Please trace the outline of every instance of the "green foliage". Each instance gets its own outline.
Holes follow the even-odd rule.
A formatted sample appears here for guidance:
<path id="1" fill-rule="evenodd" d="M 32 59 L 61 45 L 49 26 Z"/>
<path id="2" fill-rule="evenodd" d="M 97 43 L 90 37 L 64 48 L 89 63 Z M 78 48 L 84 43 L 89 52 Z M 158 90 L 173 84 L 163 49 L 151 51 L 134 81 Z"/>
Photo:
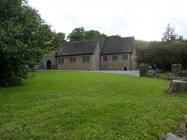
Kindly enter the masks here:
<path id="1" fill-rule="evenodd" d="M 149 46 L 149 42 L 141 40 L 135 40 L 135 47 L 139 49 L 140 48 L 147 48 Z"/>
<path id="2" fill-rule="evenodd" d="M 155 64 L 159 67 L 164 70 L 170 70 L 171 68 L 171 64 L 182 64 L 185 69 L 187 66 L 187 43 L 182 41 L 178 42 L 178 41 L 174 42 L 167 43 L 157 42 L 151 42 L 149 45 L 149 47 L 141 49 L 138 49 L 137 53 L 138 57 L 138 62 L 141 63 Z"/>
<path id="3" fill-rule="evenodd" d="M 23 140 L 27 139 L 52 140 L 56 139 L 69 140 L 79 139 L 98 140 L 117 140 L 121 139 L 126 140 L 156 140 L 163 134 L 169 132 L 173 132 L 179 125 L 183 118 L 183 114 L 187 109 L 187 94 L 170 95 L 165 92 L 169 86 L 169 82 L 156 79 L 132 77 L 123 75 L 101 73 L 81 72 L 44 71 L 40 72 L 35 72 L 36 76 L 28 80 L 22 87 L 0 88 L 0 140 L 16 139 Z"/>
<path id="4" fill-rule="evenodd" d="M 101 32 L 95 30 L 91 30 L 87 31 L 82 27 L 78 28 L 73 29 L 73 31 L 69 34 L 67 38 L 68 38 L 69 41 L 76 41 L 89 40 L 100 39 L 107 38 L 107 35 L 99 33 Z"/>
<path id="5" fill-rule="evenodd" d="M 108 37 L 104 34 L 102 34 L 98 31 L 92 30 L 88 30 L 90 31 L 86 31 L 85 34 L 85 40 L 92 40 L 97 39 L 106 38 Z"/>
<path id="6" fill-rule="evenodd" d="M 135 44 L 137 48 L 138 62 L 141 63 L 155 64 L 162 69 L 167 71 L 170 70 L 171 70 L 171 64 L 182 64 L 184 69 L 185 68 L 187 67 L 187 42 L 183 41 L 183 37 L 176 34 L 175 31 L 174 27 L 171 27 L 169 23 L 166 28 L 166 30 L 163 35 L 162 42 L 157 41 L 149 42 L 136 41 Z"/>
<path id="7" fill-rule="evenodd" d="M 118 35 L 111 35 L 113 36 L 108 36 L 109 39 L 121 39 L 122 37 Z"/>
<path id="8" fill-rule="evenodd" d="M 52 45 L 55 46 L 52 48 L 58 48 L 61 44 L 65 42 L 65 33 L 60 33 L 62 32 L 58 33 L 54 33 Z"/>
<path id="9" fill-rule="evenodd" d="M 90 31 L 86 31 L 85 34 L 85 40 L 88 40 L 99 39 L 100 35 L 100 32 L 99 31 L 89 30 Z"/>
<path id="10" fill-rule="evenodd" d="M 85 39 L 85 29 L 82 27 L 78 28 L 73 29 L 73 31 L 69 34 L 67 38 L 70 40 L 68 41 L 80 41 Z"/>
<path id="11" fill-rule="evenodd" d="M 18 15 L 20 10 L 20 6 L 22 2 L 22 0 L 1 0 L 0 3 L 0 22 L 1 24 L 6 21 L 11 20 L 11 19 L 14 20 L 17 15 Z"/>
<path id="12" fill-rule="evenodd" d="M 0 44 L 0 86 L 4 86 L 15 85 L 20 84 L 21 81 L 26 78 L 28 70 L 34 66 L 42 57 L 46 53 L 54 48 L 55 42 L 60 40 L 55 38 L 57 38 L 55 33 L 51 31 L 50 26 L 45 23 L 41 18 L 37 11 L 26 4 L 22 4 L 22 0 L 1 0 L 0 3 L 0 39 L 1 37 Z"/>
<path id="13" fill-rule="evenodd" d="M 174 27 L 171 27 L 169 23 L 166 28 L 166 30 L 163 35 L 162 40 L 164 42 L 177 41 L 175 40 L 183 41 L 183 36 L 180 36 L 175 33 L 175 31 Z"/>

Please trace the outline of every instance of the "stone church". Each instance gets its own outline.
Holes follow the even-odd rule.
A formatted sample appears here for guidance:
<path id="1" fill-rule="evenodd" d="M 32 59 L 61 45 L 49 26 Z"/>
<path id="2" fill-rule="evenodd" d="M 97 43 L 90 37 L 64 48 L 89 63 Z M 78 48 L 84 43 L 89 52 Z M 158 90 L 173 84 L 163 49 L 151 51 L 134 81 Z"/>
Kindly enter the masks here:
<path id="1" fill-rule="evenodd" d="M 41 68 L 44 69 L 49 69 L 70 70 L 133 70 L 137 69 L 136 55 L 135 42 L 134 37 L 124 37 L 126 38 L 101 39 L 97 40 L 79 41 L 73 42 L 69 42 L 64 44 L 55 51 L 57 52 L 53 52 L 44 58 L 41 62 Z"/>

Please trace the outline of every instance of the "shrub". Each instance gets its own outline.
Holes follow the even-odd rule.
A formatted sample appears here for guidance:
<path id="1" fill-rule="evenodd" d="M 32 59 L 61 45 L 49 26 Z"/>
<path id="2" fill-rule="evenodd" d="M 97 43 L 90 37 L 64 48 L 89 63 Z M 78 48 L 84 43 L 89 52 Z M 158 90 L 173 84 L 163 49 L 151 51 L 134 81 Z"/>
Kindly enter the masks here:
<path id="1" fill-rule="evenodd" d="M 171 64 L 182 64 L 184 69 L 185 68 L 187 67 L 187 43 L 182 41 L 183 42 L 176 42 L 176 41 L 174 42 L 165 43 L 161 42 L 151 42 L 149 45 L 149 47 L 142 49 L 138 49 L 137 52 L 138 58 L 138 62 L 141 63 L 155 64 L 159 67 L 164 70 L 171 70 Z"/>

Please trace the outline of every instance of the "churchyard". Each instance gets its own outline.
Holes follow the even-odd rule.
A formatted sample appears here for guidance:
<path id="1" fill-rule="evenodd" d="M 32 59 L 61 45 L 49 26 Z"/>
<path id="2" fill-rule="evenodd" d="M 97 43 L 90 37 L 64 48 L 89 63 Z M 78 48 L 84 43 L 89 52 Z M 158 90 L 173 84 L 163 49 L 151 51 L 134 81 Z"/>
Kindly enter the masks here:
<path id="1" fill-rule="evenodd" d="M 0 88 L 0 140 L 15 139 L 23 140 L 28 139 L 45 139 L 49 140 L 56 139 L 97 139 L 104 140 L 102 139 L 112 140 L 116 139 L 133 140 L 155 140 L 161 138 L 159 137 L 168 132 L 175 133 L 180 124 L 183 120 L 183 116 L 187 110 L 187 95 L 184 91 L 178 94 L 169 94 L 167 92 L 170 82 L 166 80 L 157 79 L 142 77 L 136 77 L 125 75 L 106 73 L 102 73 L 70 71 L 36 71 L 27 79 L 23 86 L 4 88 Z"/>

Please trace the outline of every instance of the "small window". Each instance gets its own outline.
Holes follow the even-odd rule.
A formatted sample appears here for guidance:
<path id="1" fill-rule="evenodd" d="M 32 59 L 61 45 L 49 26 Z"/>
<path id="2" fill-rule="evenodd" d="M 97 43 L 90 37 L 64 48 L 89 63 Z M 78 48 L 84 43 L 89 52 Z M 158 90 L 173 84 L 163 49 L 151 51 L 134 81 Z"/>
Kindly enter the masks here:
<path id="1" fill-rule="evenodd" d="M 58 58 L 58 64 L 60 64 L 60 58 Z"/>
<path id="2" fill-rule="evenodd" d="M 108 61 L 108 57 L 107 56 L 103 56 L 103 61 Z"/>
<path id="3" fill-rule="evenodd" d="M 128 60 L 128 55 L 123 55 L 123 60 Z"/>
<path id="4" fill-rule="evenodd" d="M 115 62 L 118 58 L 118 56 L 117 55 L 113 55 L 112 58 Z"/>
<path id="5" fill-rule="evenodd" d="M 70 57 L 70 63 L 76 63 L 76 57 Z"/>
<path id="6" fill-rule="evenodd" d="M 82 59 L 83 64 L 84 63 L 89 62 L 89 56 L 83 56 Z"/>
<path id="7" fill-rule="evenodd" d="M 64 58 L 59 58 L 58 60 L 58 64 L 60 64 L 64 63 Z"/>

